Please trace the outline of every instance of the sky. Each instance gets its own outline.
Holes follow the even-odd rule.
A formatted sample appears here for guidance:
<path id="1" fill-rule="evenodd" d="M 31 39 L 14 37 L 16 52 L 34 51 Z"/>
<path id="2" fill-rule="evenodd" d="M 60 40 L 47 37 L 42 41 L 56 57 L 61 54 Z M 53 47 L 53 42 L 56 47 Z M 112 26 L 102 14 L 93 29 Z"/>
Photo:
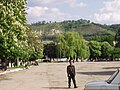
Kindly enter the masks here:
<path id="1" fill-rule="evenodd" d="M 28 14 L 27 17 L 28 23 L 34 23 L 40 21 L 48 21 L 46 22 L 52 21 L 52 22 L 56 21 L 58 22 L 66 20 L 74 20 L 83 19 L 90 20 L 92 22 L 103 24 L 120 24 L 120 0 L 28 0 L 27 6 L 27 10 L 26 8 Z"/>

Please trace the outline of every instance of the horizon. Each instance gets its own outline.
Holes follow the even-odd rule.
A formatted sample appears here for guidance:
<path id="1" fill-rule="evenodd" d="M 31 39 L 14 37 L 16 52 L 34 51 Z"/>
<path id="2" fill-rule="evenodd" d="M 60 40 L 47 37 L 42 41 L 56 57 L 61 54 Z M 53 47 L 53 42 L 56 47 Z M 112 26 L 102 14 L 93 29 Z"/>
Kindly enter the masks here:
<path id="1" fill-rule="evenodd" d="M 63 20 L 63 21 L 45 21 L 47 23 L 49 24 L 49 23 L 60 23 L 65 21 L 72 21 L 72 19 L 71 20 Z M 90 21 L 90 23 L 101 24 L 101 25 L 119 25 L 120 23 L 117 23 L 115 24 L 113 23 L 113 24 L 96 23 L 96 22 Z M 35 24 L 43 21 L 37 21 L 37 22 L 29 23 L 30 25 Z M 87 19 L 83 19 L 81 18 L 73 21 L 78 21 L 78 20 L 82 19 L 82 20 L 87 20 L 88 21 Z M 43 20 L 44 21 L 44 20 Z"/>

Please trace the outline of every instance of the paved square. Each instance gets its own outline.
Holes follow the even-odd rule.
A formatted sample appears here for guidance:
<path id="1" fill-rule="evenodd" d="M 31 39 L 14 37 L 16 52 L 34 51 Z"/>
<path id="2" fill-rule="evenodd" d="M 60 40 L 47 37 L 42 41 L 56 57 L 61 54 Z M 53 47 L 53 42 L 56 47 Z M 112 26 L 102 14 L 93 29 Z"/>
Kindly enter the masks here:
<path id="1" fill-rule="evenodd" d="M 0 90 L 64 90 L 68 89 L 67 81 L 67 77 L 66 68 L 68 64 L 69 63 L 42 63 L 37 66 L 33 67 L 28 70 L 18 71 L 20 72 L 11 73 L 3 75 L 0 75 Z M 76 79 L 78 88 L 76 89 L 73 88 L 73 84 L 71 89 L 74 90 L 82 90 L 84 89 L 84 85 L 88 82 L 93 81 L 105 80 L 109 78 L 116 70 L 116 69 L 120 67 L 120 62 L 75 62 L 76 72 Z"/>

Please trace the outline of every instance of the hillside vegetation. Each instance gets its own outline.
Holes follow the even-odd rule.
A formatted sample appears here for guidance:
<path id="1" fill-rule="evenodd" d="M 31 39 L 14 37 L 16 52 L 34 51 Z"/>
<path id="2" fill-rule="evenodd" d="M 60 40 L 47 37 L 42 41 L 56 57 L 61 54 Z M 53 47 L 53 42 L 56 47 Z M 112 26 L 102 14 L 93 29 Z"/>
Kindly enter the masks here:
<path id="1" fill-rule="evenodd" d="M 85 39 L 90 40 L 95 38 L 99 36 L 112 36 L 114 37 L 119 26 L 120 26 L 119 24 L 117 25 L 104 25 L 98 24 L 88 21 L 90 20 L 85 20 L 81 19 L 79 20 L 69 20 L 61 22 L 46 22 L 44 21 L 36 23 L 31 24 L 30 26 L 32 29 L 34 31 L 38 33 L 39 33 L 39 34 L 42 38 L 42 40 L 48 40 L 46 41 L 54 40 L 57 35 L 60 34 L 64 34 L 66 32 L 77 32 L 84 36 Z"/>

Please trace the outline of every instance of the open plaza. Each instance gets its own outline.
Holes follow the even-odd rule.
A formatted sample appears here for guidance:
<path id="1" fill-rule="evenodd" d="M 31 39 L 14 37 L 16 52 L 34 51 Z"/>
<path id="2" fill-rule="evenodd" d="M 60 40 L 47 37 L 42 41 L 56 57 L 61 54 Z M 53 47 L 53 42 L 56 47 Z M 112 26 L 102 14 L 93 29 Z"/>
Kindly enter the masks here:
<path id="1" fill-rule="evenodd" d="M 67 76 L 66 68 L 68 64 L 68 63 L 64 62 L 66 63 L 40 63 L 39 66 L 35 66 L 29 69 L 12 73 L 11 73 L 0 75 L 0 89 L 3 90 L 64 90 L 68 89 Z M 107 80 L 120 66 L 120 62 L 119 61 L 117 62 L 75 62 L 76 72 L 76 79 L 78 88 L 76 89 L 73 88 L 73 83 L 71 89 L 74 90 L 84 90 L 84 88 L 85 84 L 91 81 Z"/>

